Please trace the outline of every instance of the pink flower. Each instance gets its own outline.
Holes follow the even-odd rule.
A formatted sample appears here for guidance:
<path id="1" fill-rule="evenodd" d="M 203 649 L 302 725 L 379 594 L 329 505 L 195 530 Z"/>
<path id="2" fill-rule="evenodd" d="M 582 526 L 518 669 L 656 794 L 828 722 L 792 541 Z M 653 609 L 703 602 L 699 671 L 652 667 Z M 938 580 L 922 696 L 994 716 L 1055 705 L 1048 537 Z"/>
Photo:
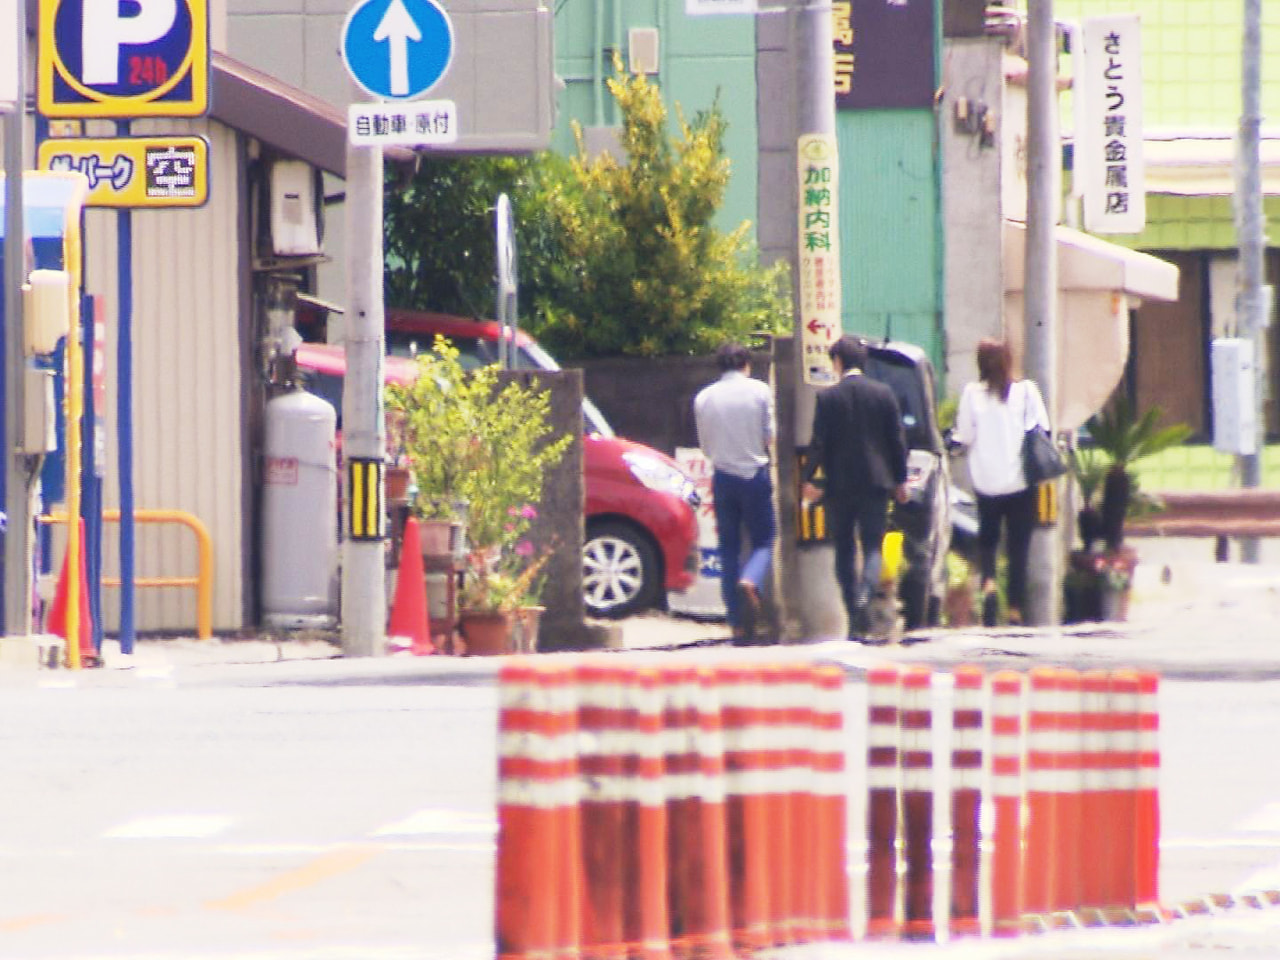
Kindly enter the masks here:
<path id="1" fill-rule="evenodd" d="M 510 533 L 514 532 L 515 528 L 514 524 L 505 524 L 503 528 L 505 532 Z"/>
<path id="2" fill-rule="evenodd" d="M 520 509 L 520 514 L 523 518 L 531 520 L 537 518 L 538 514 L 536 509 L 531 505 L 526 504 Z"/>
<path id="3" fill-rule="evenodd" d="M 514 506 L 510 506 L 507 512 L 509 516 L 515 517 L 520 515 L 520 510 Z"/>
<path id="4" fill-rule="evenodd" d="M 518 542 L 515 547 L 515 553 L 522 557 L 529 557 L 533 555 L 534 551 L 533 543 L 526 539 Z"/>

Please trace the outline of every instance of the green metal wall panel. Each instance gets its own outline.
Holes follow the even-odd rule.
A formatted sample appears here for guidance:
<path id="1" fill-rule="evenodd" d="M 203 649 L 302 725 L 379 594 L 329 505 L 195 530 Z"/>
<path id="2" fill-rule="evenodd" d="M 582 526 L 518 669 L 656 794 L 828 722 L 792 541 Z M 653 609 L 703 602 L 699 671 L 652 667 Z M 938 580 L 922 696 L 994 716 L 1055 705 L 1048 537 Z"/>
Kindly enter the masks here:
<path id="1" fill-rule="evenodd" d="M 1137 249 L 1170 250 L 1233 250 L 1238 247 L 1231 197 L 1218 196 L 1184 196 L 1161 194 L 1147 194 L 1147 229 L 1141 234 L 1107 236 L 1109 241 Z M 1266 219 L 1266 235 L 1271 238 L 1280 237 L 1280 197 L 1268 197 L 1263 200 Z"/>
<path id="2" fill-rule="evenodd" d="M 936 183 L 934 118 L 931 111 L 914 110 L 838 111 L 837 122 L 841 185 L 840 231 L 844 330 L 877 338 L 887 336 L 917 343 L 928 351 L 938 369 L 942 369 L 941 290 L 940 282 L 939 195 Z"/>
<path id="3" fill-rule="evenodd" d="M 688 17 L 684 11 L 684 0 L 558 0 L 554 6 L 557 73 L 566 84 L 559 97 L 552 149 L 569 154 L 575 147 L 570 125 L 575 120 L 584 126 L 618 123 L 618 115 L 607 89 L 601 95 L 602 113 L 597 116 L 596 63 L 602 64 L 601 75 L 607 78 L 612 72 L 610 52 L 616 47 L 626 63 L 628 29 L 635 27 L 655 27 L 659 32 L 659 74 L 649 78 L 661 86 L 675 132 L 677 103 L 689 119 L 714 104 L 718 92 L 720 109 L 727 122 L 726 154 L 731 160 L 731 179 L 716 224 L 725 231 L 735 228 L 744 220 L 755 221 L 757 159 L 754 19 L 748 16 Z M 602 49 L 597 53 L 597 37 Z"/>
<path id="4" fill-rule="evenodd" d="M 1055 0 L 1054 15 L 1059 20 L 1080 20 L 1086 17 L 1135 12 L 1142 16 L 1145 123 L 1148 131 L 1156 127 L 1230 129 L 1236 125 L 1240 111 L 1241 59 L 1244 4 L 1238 0 Z M 1270 117 L 1280 116 L 1280 56 L 1280 4 L 1271 0 L 1262 4 L 1264 56 L 1263 83 L 1263 115 Z"/>

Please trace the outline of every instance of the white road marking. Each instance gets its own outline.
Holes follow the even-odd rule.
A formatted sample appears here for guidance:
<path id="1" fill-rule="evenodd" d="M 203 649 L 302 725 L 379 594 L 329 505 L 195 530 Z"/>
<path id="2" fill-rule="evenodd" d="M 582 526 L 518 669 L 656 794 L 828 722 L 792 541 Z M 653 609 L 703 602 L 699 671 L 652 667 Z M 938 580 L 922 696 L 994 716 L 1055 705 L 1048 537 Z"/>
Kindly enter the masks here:
<path id="1" fill-rule="evenodd" d="M 428 808 L 416 812 L 401 820 L 380 827 L 368 835 L 373 837 L 390 836 L 414 836 L 428 834 L 475 834 L 491 836 L 497 832 L 496 820 L 490 815 L 475 812 L 440 808 Z"/>
<path id="2" fill-rule="evenodd" d="M 130 839 L 197 839 L 211 837 L 228 827 L 233 821 L 232 817 L 220 815 L 159 815 L 137 818 L 114 827 L 104 833 L 103 837 Z"/>

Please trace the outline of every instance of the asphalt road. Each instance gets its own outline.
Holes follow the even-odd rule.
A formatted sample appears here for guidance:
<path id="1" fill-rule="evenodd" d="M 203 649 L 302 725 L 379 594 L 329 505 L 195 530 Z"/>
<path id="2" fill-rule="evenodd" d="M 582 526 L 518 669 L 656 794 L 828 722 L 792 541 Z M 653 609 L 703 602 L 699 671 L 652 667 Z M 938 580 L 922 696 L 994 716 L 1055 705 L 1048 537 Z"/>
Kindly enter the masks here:
<path id="1" fill-rule="evenodd" d="M 0 957 L 75 960 L 190 958 L 398 958 L 466 960 L 491 956 L 495 701 L 491 664 L 461 661 L 425 670 L 420 662 L 323 660 L 229 666 L 187 666 L 2 677 L 0 704 Z M 1162 688 L 1163 898 L 1169 902 L 1220 891 L 1280 886 L 1280 780 L 1269 744 L 1280 717 L 1280 684 L 1207 678 L 1166 682 Z M 1124 956 L 1179 955 L 1168 938 L 1193 936 L 1195 923 L 1149 932 L 1068 935 L 1010 944 L 956 945 L 932 948 L 943 956 L 1067 956 L 1092 951 Z M 1217 919 L 1192 938 L 1217 949 L 1255 950 L 1259 930 L 1280 943 L 1275 910 L 1262 917 Z M 848 692 L 851 749 L 859 753 L 865 691 L 853 667 Z M 850 774 L 851 821 L 861 823 L 861 775 L 855 762 Z M 857 944 L 848 957 L 906 950 Z M 684 656 L 713 659 L 736 653 L 701 649 Z M 1136 937 L 1164 936 L 1156 955 Z M 818 955 L 843 958 L 847 952 L 830 947 Z"/>

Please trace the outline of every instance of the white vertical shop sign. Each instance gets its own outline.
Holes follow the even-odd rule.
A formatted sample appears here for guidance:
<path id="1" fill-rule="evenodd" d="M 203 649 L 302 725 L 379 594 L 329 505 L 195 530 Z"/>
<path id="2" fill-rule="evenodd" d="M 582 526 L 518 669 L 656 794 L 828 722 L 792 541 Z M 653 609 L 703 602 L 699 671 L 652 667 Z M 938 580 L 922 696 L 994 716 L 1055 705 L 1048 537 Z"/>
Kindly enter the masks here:
<path id="1" fill-rule="evenodd" d="M 1145 181 L 1141 45 L 1141 19 L 1136 13 L 1085 19 L 1083 26 L 1084 87 L 1077 127 L 1075 175 L 1081 177 L 1085 230 L 1096 233 L 1112 234 L 1139 233 L 1145 228 Z"/>
<path id="2" fill-rule="evenodd" d="M 698 617 L 725 617 L 726 611 L 721 592 L 721 571 L 717 529 L 715 519 L 711 462 L 699 448 L 676 447 L 674 458 L 679 466 L 693 479 L 701 501 L 697 509 L 699 564 L 697 579 L 687 591 L 669 594 L 668 605 L 671 612 Z"/>
<path id="3" fill-rule="evenodd" d="M 836 381 L 826 349 L 842 334 L 838 202 L 838 159 L 836 137 L 825 134 L 807 134 L 798 139 L 798 257 L 801 337 L 805 383 L 826 386 Z"/>
<path id="4" fill-rule="evenodd" d="M 23 0 L 0 0 L 0 110 L 7 111 L 16 104 L 18 85 L 18 63 L 19 43 L 17 23 L 18 18 L 17 3 Z"/>

